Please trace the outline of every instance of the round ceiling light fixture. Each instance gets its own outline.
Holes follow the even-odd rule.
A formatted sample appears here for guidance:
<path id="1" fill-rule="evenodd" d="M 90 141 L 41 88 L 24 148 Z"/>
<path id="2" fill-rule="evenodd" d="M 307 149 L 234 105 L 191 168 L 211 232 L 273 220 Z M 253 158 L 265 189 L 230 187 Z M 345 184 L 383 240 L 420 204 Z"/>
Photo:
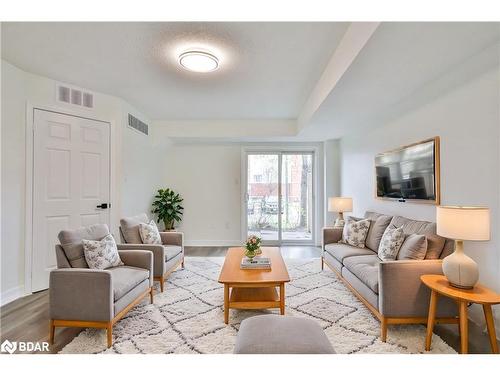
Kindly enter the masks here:
<path id="1" fill-rule="evenodd" d="M 203 73 L 215 71 L 219 65 L 219 61 L 217 57 L 210 53 L 202 51 L 196 50 L 191 50 L 180 54 L 179 59 L 179 64 L 185 69 L 190 71 Z"/>

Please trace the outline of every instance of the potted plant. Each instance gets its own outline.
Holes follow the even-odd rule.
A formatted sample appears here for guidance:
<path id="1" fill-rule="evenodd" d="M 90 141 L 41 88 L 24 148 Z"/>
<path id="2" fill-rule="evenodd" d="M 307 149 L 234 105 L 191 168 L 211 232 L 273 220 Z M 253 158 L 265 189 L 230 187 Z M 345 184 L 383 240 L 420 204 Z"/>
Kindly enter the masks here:
<path id="1" fill-rule="evenodd" d="M 246 249 L 245 254 L 247 258 L 252 259 L 257 255 L 261 254 L 260 246 L 261 242 L 261 238 L 258 237 L 254 235 L 252 235 L 247 238 L 245 246 Z"/>
<path id="2" fill-rule="evenodd" d="M 166 231 L 174 229 L 174 223 L 182 220 L 183 208 L 181 204 L 183 201 L 179 194 L 168 188 L 166 189 L 159 189 L 152 204 L 153 208 L 152 213 L 156 214 L 158 218 L 157 222 L 163 221 L 165 226 Z"/>

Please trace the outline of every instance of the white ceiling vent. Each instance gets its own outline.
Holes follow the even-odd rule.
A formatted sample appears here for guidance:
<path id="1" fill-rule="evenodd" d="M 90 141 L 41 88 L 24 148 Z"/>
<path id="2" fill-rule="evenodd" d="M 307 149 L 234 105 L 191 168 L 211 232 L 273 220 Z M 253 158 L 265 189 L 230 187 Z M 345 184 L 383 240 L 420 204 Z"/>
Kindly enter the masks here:
<path id="1" fill-rule="evenodd" d="M 149 127 L 148 125 L 137 118 L 130 114 L 128 116 L 128 123 L 129 127 L 145 135 L 149 135 Z"/>
<path id="2" fill-rule="evenodd" d="M 94 108 L 94 94 L 81 88 L 61 83 L 56 83 L 56 101 L 62 103 L 69 104 L 90 109 Z"/>

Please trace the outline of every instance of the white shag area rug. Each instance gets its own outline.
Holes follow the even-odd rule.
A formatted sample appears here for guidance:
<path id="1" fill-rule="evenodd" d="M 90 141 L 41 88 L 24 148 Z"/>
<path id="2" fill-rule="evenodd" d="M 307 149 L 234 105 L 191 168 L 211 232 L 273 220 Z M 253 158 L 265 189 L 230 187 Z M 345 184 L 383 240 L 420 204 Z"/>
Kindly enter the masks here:
<path id="1" fill-rule="evenodd" d="M 245 318 L 259 314 L 278 313 L 278 309 L 268 310 L 230 310 L 230 325 L 225 325 L 223 321 L 223 287 L 217 281 L 224 258 L 206 257 L 186 257 L 184 270 L 179 269 L 169 276 L 164 293 L 159 294 L 157 285 L 153 304 L 146 298 L 115 325 L 113 333 L 113 346 L 107 350 L 105 330 L 87 329 L 81 333 L 59 353 L 208 353 L 212 354 L 232 353 L 240 323 Z M 302 260 L 285 259 L 292 282 L 286 284 L 286 315 L 309 318 L 320 324 L 337 353 L 424 353 L 425 327 L 420 325 L 389 326 L 387 343 L 380 341 L 380 324 L 369 311 L 343 284 L 330 269 L 321 270 L 319 258 Z M 438 336 L 434 334 L 431 353 L 457 353 Z"/>

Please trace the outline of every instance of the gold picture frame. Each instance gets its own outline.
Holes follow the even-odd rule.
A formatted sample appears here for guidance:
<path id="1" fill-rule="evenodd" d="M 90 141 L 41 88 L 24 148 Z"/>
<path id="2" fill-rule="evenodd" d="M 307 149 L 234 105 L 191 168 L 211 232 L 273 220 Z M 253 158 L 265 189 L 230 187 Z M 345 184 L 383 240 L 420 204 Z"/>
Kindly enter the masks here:
<path id="1" fill-rule="evenodd" d="M 412 203 L 420 203 L 425 204 L 440 205 L 440 197 L 441 199 L 440 190 L 440 136 L 436 136 L 421 141 L 406 145 L 402 146 L 398 148 L 380 153 L 375 155 L 374 164 L 374 193 L 375 199 L 381 200 L 392 201 L 396 201 Z M 376 158 L 383 155 L 392 153 L 399 152 L 407 148 L 430 142 L 434 142 L 434 176 L 435 196 L 435 200 L 415 199 L 398 198 L 384 197 L 378 196 L 377 191 L 377 183 L 376 162 Z"/>

